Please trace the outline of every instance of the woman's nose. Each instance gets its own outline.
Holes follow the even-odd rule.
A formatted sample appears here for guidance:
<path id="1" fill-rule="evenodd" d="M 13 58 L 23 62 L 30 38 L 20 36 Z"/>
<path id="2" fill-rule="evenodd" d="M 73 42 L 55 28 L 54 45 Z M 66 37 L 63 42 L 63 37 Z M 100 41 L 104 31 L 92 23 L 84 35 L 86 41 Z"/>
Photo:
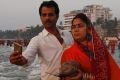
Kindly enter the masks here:
<path id="1" fill-rule="evenodd" d="M 76 27 L 75 29 L 74 27 L 74 31 L 77 32 L 80 30 Z"/>

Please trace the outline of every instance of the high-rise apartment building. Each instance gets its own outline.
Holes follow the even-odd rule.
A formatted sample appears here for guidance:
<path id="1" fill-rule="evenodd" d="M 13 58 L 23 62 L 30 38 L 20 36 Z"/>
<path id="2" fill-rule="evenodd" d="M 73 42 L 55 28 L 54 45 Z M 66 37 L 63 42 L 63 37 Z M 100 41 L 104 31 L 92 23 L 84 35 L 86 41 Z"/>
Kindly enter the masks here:
<path id="1" fill-rule="evenodd" d="M 85 6 L 82 10 L 77 10 L 69 12 L 71 13 L 64 14 L 64 25 L 65 29 L 70 29 L 71 23 L 71 21 L 76 14 L 81 13 L 85 13 L 90 19 L 92 23 L 95 23 L 97 20 L 104 21 L 110 20 L 112 17 L 111 10 L 108 8 L 106 8 L 101 5 L 89 5 Z"/>

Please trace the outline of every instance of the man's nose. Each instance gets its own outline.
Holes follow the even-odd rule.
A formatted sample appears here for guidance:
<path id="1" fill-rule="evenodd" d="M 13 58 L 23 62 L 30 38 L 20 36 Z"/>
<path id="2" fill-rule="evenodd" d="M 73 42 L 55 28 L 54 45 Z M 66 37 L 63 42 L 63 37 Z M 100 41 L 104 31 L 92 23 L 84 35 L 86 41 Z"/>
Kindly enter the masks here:
<path id="1" fill-rule="evenodd" d="M 48 19 L 51 17 L 48 15 L 46 15 L 45 18 Z"/>

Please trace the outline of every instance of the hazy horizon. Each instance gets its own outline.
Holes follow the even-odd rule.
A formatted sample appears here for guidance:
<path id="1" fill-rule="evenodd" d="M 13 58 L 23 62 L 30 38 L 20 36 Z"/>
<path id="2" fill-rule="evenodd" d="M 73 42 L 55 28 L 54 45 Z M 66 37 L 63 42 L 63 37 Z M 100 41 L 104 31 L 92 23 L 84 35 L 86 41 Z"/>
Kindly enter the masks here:
<path id="1" fill-rule="evenodd" d="M 0 30 L 12 30 L 25 27 L 28 26 L 35 26 L 39 24 L 40 26 L 41 24 L 41 20 L 40 22 L 39 13 L 38 11 L 40 4 L 43 3 L 41 2 L 46 0 L 0 0 Z M 119 5 L 120 1 L 110 0 L 55 0 L 58 4 L 60 8 L 60 17 L 58 23 L 62 20 L 63 22 L 63 14 L 68 13 L 73 10 L 79 10 L 83 9 L 84 6 L 93 4 L 102 5 L 104 6 L 102 7 L 107 7 L 111 9 L 112 10 L 111 12 L 113 15 L 113 17 L 116 17 L 120 19 L 120 15 L 119 12 L 120 10 Z"/>

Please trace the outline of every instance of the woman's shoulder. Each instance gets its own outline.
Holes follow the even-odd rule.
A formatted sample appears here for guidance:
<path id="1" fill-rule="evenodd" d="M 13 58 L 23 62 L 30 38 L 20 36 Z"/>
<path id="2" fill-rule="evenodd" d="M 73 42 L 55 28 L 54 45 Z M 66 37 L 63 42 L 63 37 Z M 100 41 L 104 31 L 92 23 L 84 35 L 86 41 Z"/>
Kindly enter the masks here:
<path id="1" fill-rule="evenodd" d="M 67 47 L 64 51 L 64 53 L 69 53 L 76 52 L 78 48 L 77 47 L 75 44 L 70 45 L 72 46 Z"/>

